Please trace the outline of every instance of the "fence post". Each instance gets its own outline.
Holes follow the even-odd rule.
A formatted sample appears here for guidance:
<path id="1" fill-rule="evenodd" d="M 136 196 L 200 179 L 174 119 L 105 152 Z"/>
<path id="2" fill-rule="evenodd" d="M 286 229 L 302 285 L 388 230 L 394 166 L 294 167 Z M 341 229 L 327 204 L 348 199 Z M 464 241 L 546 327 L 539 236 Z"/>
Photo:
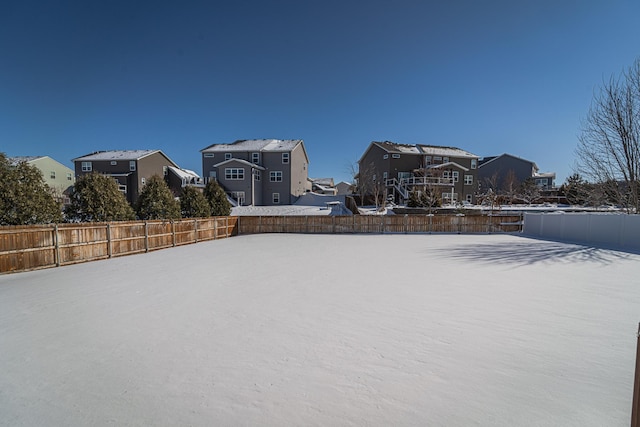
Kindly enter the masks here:
<path id="1" fill-rule="evenodd" d="M 407 234 L 408 232 L 408 214 L 405 214 L 403 220 L 404 234 Z"/>
<path id="2" fill-rule="evenodd" d="M 54 224 L 54 237 L 55 253 L 54 251 L 55 263 L 58 268 L 60 265 L 60 260 L 59 241 L 58 228 L 58 224 Z"/>
<path id="3" fill-rule="evenodd" d="M 632 406 L 631 427 L 640 427 L 640 413 L 639 415 L 640 408 L 640 323 L 639 325 L 637 336 L 636 363 L 635 369 L 634 386 Z"/>
<path id="4" fill-rule="evenodd" d="M 332 216 L 332 234 L 336 234 L 336 215 Z"/>
<path id="5" fill-rule="evenodd" d="M 225 237 L 229 237 L 229 216 L 225 217 L 226 226 L 225 229 Z M 239 222 L 239 218 L 238 216 L 238 220 Z"/>
<path id="6" fill-rule="evenodd" d="M 144 234 L 145 240 L 145 252 L 148 252 L 149 250 L 149 242 L 148 229 L 148 225 L 147 221 L 144 221 L 144 228 L 145 236 Z"/>
<path id="7" fill-rule="evenodd" d="M 107 246 L 108 258 L 112 258 L 112 248 L 111 229 L 111 224 L 109 223 L 107 223 L 107 227 L 106 231 L 107 235 Z"/>
<path id="8" fill-rule="evenodd" d="M 198 241 L 198 222 L 197 218 L 195 219 L 194 220 L 194 240 L 196 244 Z"/>
<path id="9" fill-rule="evenodd" d="M 171 220 L 172 239 L 172 246 L 175 247 L 176 245 L 176 237 L 175 224 L 175 220 Z"/>

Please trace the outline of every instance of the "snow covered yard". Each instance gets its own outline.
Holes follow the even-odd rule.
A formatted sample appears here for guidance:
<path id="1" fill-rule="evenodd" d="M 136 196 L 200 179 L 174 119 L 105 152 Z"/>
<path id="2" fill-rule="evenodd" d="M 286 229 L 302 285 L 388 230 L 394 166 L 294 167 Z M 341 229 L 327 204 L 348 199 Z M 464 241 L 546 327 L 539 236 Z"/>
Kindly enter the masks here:
<path id="1" fill-rule="evenodd" d="M 164 425 L 474 426 L 628 426 L 630 421 L 637 325 L 640 320 L 640 255 L 508 235 L 246 235 L 138 255 L 0 277 L 0 425 Z"/>

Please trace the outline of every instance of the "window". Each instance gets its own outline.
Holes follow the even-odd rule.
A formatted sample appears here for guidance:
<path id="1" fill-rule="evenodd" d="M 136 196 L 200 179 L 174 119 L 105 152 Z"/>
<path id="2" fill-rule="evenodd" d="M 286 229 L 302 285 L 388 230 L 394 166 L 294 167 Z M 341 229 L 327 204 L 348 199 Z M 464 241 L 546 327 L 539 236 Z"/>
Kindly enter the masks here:
<path id="1" fill-rule="evenodd" d="M 256 169 L 254 169 L 253 172 L 254 180 L 256 181 L 260 181 L 261 179 L 261 171 Z"/>
<path id="2" fill-rule="evenodd" d="M 217 171 L 215 170 L 211 170 L 209 173 L 209 178 L 214 178 L 212 179 L 217 180 Z"/>
<path id="3" fill-rule="evenodd" d="M 81 165 L 81 170 L 84 172 L 91 172 L 92 170 L 92 162 L 82 162 Z"/>
<path id="4" fill-rule="evenodd" d="M 389 172 L 385 171 L 383 173 L 383 179 L 386 181 L 388 177 L 388 173 Z"/>
<path id="5" fill-rule="evenodd" d="M 442 200 L 450 203 L 452 194 L 451 192 L 443 192 L 442 195 Z M 457 201 L 458 199 L 458 195 L 457 193 L 453 193 L 453 201 Z"/>
<path id="6" fill-rule="evenodd" d="M 167 176 L 168 174 L 168 166 L 163 166 L 163 176 Z"/>
<path id="7" fill-rule="evenodd" d="M 232 158 L 232 157 L 231 153 L 225 153 L 225 160 L 228 160 Z"/>
<path id="8" fill-rule="evenodd" d="M 129 162 L 129 167 L 130 171 L 135 171 L 136 169 L 136 161 L 133 160 Z"/>
<path id="9" fill-rule="evenodd" d="M 443 163 L 448 163 L 449 161 L 449 157 L 443 157 Z"/>
<path id="10" fill-rule="evenodd" d="M 112 161 L 111 160 L 110 165 L 114 166 L 117 165 L 117 161 Z"/>
<path id="11" fill-rule="evenodd" d="M 50 177 L 51 179 L 55 179 L 56 177 L 56 173 L 55 171 L 51 171 L 50 173 Z"/>
<path id="12" fill-rule="evenodd" d="M 447 170 L 448 171 L 443 171 L 442 177 L 446 179 L 449 179 L 451 176 L 451 172 Z"/>
<path id="13" fill-rule="evenodd" d="M 376 177 L 375 173 L 372 177 L 372 181 L 375 182 L 376 182 L 377 175 Z"/>
<path id="14" fill-rule="evenodd" d="M 473 175 L 464 175 L 464 184 L 467 185 L 472 185 L 473 183 Z"/>
<path id="15" fill-rule="evenodd" d="M 400 154 L 392 154 L 392 158 L 397 159 L 401 158 L 400 157 Z"/>
<path id="16" fill-rule="evenodd" d="M 259 152 L 255 152 L 253 153 L 252 154 L 252 163 L 257 164 L 260 162 L 260 154 Z"/>
<path id="17" fill-rule="evenodd" d="M 204 157 L 207 158 L 212 158 L 214 157 L 214 153 L 204 153 Z"/>
<path id="18" fill-rule="evenodd" d="M 412 176 L 411 172 L 398 172 L 398 178 L 402 183 L 403 181 L 404 180 L 409 180 Z"/>
<path id="19" fill-rule="evenodd" d="M 289 162 L 289 153 L 282 153 L 282 163 L 284 164 L 288 164 Z"/>
<path id="20" fill-rule="evenodd" d="M 67 179 L 68 181 L 72 181 L 73 178 L 72 173 L 67 173 Z"/>
<path id="21" fill-rule="evenodd" d="M 243 191 L 233 191 L 235 192 L 231 192 L 231 196 L 237 201 L 238 205 L 242 206 L 245 202 L 245 192 Z"/>
<path id="22" fill-rule="evenodd" d="M 225 168 L 225 179 L 228 180 L 244 180 L 244 169 L 242 168 Z"/>
<path id="23" fill-rule="evenodd" d="M 471 169 L 476 169 L 477 167 L 477 159 L 471 159 Z"/>
<path id="24" fill-rule="evenodd" d="M 282 171 L 271 171 L 270 174 L 270 181 L 273 182 L 282 182 L 283 178 Z"/>
<path id="25" fill-rule="evenodd" d="M 143 187 L 146 183 L 146 180 L 143 176 L 141 179 L 141 184 Z"/>
<path id="26" fill-rule="evenodd" d="M 384 161 L 385 160 L 389 158 L 389 155 L 388 154 L 384 154 L 383 157 Z"/>
<path id="27" fill-rule="evenodd" d="M 458 182 L 459 180 L 459 172 L 457 171 L 452 171 L 452 174 L 453 182 Z"/>
<path id="28" fill-rule="evenodd" d="M 466 197 L 466 201 L 470 203 L 472 203 L 472 194 L 467 194 Z"/>
<path id="29" fill-rule="evenodd" d="M 127 187 L 128 186 L 124 185 L 118 183 L 118 190 L 123 193 L 126 194 L 127 192 Z"/>
<path id="30" fill-rule="evenodd" d="M 425 165 L 427 165 L 427 166 L 432 164 L 432 160 L 431 156 L 426 156 L 425 159 Z"/>
<path id="31" fill-rule="evenodd" d="M 440 156 L 434 156 L 433 159 L 433 163 L 436 164 L 442 164 L 442 157 Z"/>
<path id="32" fill-rule="evenodd" d="M 278 193 L 272 193 L 272 200 L 273 204 L 279 204 L 280 202 L 280 194 Z"/>

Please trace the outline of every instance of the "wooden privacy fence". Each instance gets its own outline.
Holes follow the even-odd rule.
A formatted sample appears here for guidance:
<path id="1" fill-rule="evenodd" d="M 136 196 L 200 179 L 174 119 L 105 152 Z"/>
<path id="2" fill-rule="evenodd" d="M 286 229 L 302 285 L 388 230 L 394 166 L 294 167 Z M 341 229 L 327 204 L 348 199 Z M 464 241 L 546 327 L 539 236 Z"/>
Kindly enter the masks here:
<path id="1" fill-rule="evenodd" d="M 170 221 L 136 221 L 101 223 L 87 223 L 0 227 L 0 273 L 50 267 L 126 255 L 203 241 L 224 238 L 237 234 L 238 217 L 213 217 Z"/>
<path id="2" fill-rule="evenodd" d="M 443 233 L 499 233 L 518 232 L 522 230 L 522 215 L 474 215 L 470 216 L 458 215 L 354 215 L 352 216 L 241 216 L 238 225 L 238 234 L 275 233 Z"/>

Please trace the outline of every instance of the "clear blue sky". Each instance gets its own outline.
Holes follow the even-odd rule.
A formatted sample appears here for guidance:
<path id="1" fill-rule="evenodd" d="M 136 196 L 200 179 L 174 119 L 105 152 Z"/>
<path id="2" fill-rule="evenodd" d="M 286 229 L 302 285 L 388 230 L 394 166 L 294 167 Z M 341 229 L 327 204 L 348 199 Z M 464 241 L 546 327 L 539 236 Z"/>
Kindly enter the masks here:
<path id="1" fill-rule="evenodd" d="M 357 161 L 372 140 L 457 146 L 483 157 L 506 152 L 535 161 L 543 172 L 556 171 L 559 184 L 571 173 L 581 118 L 586 116 L 595 88 L 640 57 L 640 0 L 426 1 L 337 0 L 121 1 L 18 1 L 0 3 L 0 151 L 10 155 L 48 155 L 71 167 L 71 159 L 98 150 L 127 149 L 160 149 L 181 166 L 202 173 L 200 150 L 210 144 L 257 138 L 303 139 L 310 157 L 310 176 L 348 179 L 347 164 Z"/>

